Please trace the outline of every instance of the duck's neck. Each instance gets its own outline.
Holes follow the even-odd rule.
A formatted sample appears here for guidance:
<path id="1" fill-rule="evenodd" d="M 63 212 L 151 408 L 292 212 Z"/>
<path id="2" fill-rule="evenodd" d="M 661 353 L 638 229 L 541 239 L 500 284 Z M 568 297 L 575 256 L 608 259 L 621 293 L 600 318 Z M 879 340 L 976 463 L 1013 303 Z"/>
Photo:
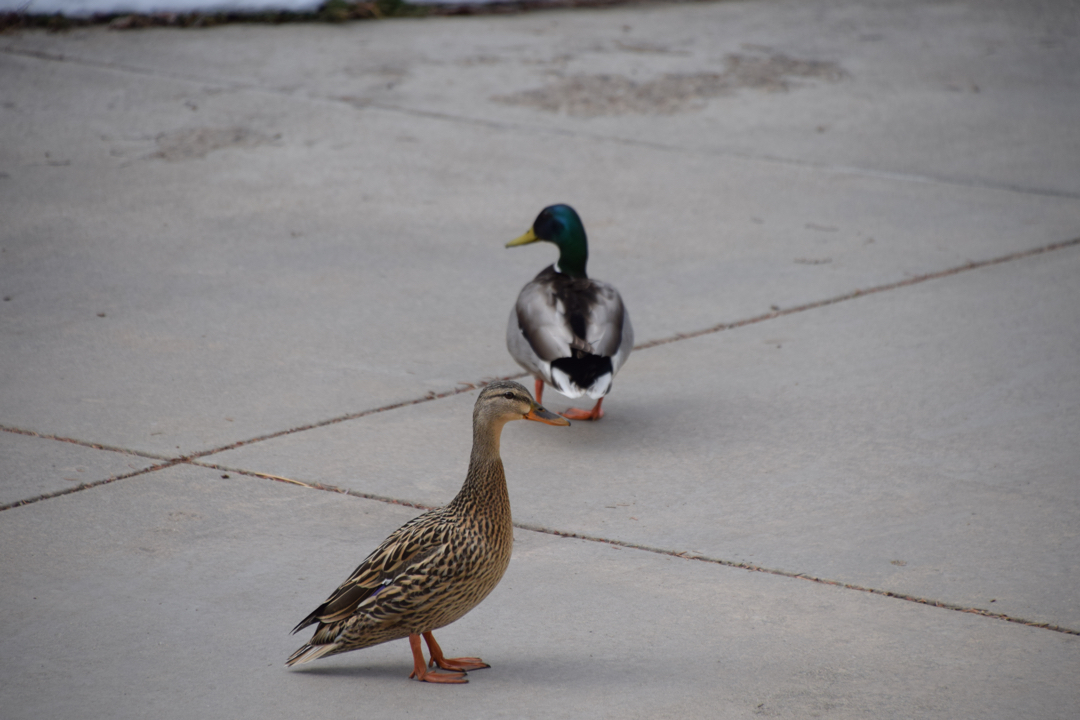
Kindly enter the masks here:
<path id="1" fill-rule="evenodd" d="M 560 251 L 560 256 L 556 266 L 557 271 L 572 278 L 586 278 L 586 268 L 588 257 L 588 250 L 586 238 L 582 229 L 579 233 L 575 233 L 568 238 L 556 243 Z"/>
<path id="2" fill-rule="evenodd" d="M 488 515 L 504 524 L 510 523 L 510 506 L 504 471 L 499 451 L 501 430 L 505 422 L 486 422 L 482 420 L 474 423 L 474 438 L 467 478 L 449 507 L 459 512 Z"/>

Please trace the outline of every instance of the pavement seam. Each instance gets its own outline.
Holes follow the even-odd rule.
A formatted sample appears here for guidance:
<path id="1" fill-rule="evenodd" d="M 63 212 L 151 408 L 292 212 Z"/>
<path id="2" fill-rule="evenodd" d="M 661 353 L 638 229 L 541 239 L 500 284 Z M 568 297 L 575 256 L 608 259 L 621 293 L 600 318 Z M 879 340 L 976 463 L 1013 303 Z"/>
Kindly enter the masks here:
<path id="1" fill-rule="evenodd" d="M 199 458 L 282 436 L 305 431 L 407 406 L 414 405 L 464 393 L 485 385 L 490 381 L 480 381 L 479 384 L 469 383 L 459 383 L 462 387 L 440 393 L 433 391 L 422 397 L 349 414 L 236 442 L 229 445 L 178 457 L 161 456 L 85 441 L 0 425 L 0 431 L 43 439 L 69 443 L 84 447 L 162 461 L 144 469 L 77 485 L 72 487 L 23 499 L 0 506 L 0 512 L 46 500 L 182 464 L 189 464 L 243 474 L 248 474 L 312 487 L 316 486 L 273 475 L 233 469 L 212 464 L 196 462 Z M 422 507 L 392 498 L 372 495 L 370 499 L 416 507 Z M 526 373 L 522 373 L 501 379 L 522 378 Z"/>
<path id="2" fill-rule="evenodd" d="M 906 287 L 967 272 L 1080 245 L 1080 237 L 1011 253 L 994 258 L 978 261 L 971 261 L 962 265 L 864 289 L 859 289 L 837 296 L 803 304 L 728 323 L 721 323 L 708 328 L 674 335 L 669 337 L 653 340 L 637 345 L 633 349 L 637 351 L 675 342 L 742 327 L 785 316 L 820 308 L 870 295 Z"/>
<path id="3" fill-rule="evenodd" d="M 42 439 L 64 442 L 92 449 L 118 453 L 150 459 L 167 461 L 176 459 L 172 457 L 154 454 L 103 444 L 34 431 L 0 424 L 0 431 Z"/>
<path id="4" fill-rule="evenodd" d="M 429 391 L 425 396 L 352 413 L 305 425 L 278 431 L 240 441 L 224 446 L 189 454 L 177 459 L 181 462 L 189 462 L 200 458 L 283 436 L 306 431 L 400 408 L 424 403 L 469 392 L 496 380 L 518 379 L 528 374 L 523 372 L 513 375 L 474 382 L 458 382 L 459 387 L 441 392 Z"/>
<path id="5" fill-rule="evenodd" d="M 764 567 L 750 563 L 732 561 L 681 551 L 676 551 L 635 543 L 555 530 L 538 526 L 516 523 L 514 527 L 541 533 L 605 544 L 690 560 L 807 581 L 861 592 L 954 611 L 961 612 L 1064 634 L 1080 636 L 1080 631 L 1062 626 L 1028 620 L 979 608 L 966 606 L 843 582 L 814 576 L 809 574 Z"/>
<path id="6" fill-rule="evenodd" d="M 839 581 L 822 578 L 806 573 L 800 573 L 681 551 L 677 551 L 643 544 L 566 531 L 526 523 L 514 522 L 514 527 L 522 530 L 560 537 L 580 540 L 677 558 L 816 583 L 948 610 L 1065 634 L 1080 636 L 1080 631 L 1054 624 L 1034 621 L 991 611 L 982 608 L 972 607 Z M 272 474 L 246 470 L 210 463 L 186 461 L 191 465 L 223 472 L 271 480 L 315 490 L 334 493 L 427 511 L 436 507 L 410 501 L 314 482 L 306 482 Z"/>
<path id="7" fill-rule="evenodd" d="M 184 464 L 215 470 L 226 474 L 223 478 L 229 473 L 270 480 L 321 491 L 347 495 L 354 497 L 382 502 L 427 511 L 435 507 L 406 500 L 359 491 L 322 483 L 302 481 L 278 475 L 243 469 L 212 463 L 193 460 L 185 460 Z"/>
<path id="8" fill-rule="evenodd" d="M 1007 183 L 979 182 L 957 178 L 867 168 L 745 152 L 730 148 L 694 149 L 653 141 L 543 126 L 528 125 L 518 122 L 494 120 L 357 98 L 322 94 L 305 94 L 302 99 L 348 105 L 356 109 L 369 109 L 504 130 L 524 131 L 577 138 L 689 154 L 731 158 L 903 182 L 917 182 L 1058 198 L 1080 199 L 1080 193 L 1049 188 L 1025 187 Z M 114 62 L 96 60 L 29 48 L 8 47 L 0 48 L 3 53 L 52 62 L 68 62 L 86 67 L 127 73 L 155 79 L 167 79 L 237 91 L 252 91 L 289 99 L 297 99 L 296 95 L 290 91 L 233 79 L 208 79 L 154 69 L 133 67 Z"/>

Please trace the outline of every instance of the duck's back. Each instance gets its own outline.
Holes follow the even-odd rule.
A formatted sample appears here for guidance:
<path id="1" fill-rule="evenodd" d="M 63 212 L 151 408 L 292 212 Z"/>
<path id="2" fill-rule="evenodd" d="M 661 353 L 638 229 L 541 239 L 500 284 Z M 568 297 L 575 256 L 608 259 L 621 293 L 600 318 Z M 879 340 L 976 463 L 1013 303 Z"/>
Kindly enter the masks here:
<path id="1" fill-rule="evenodd" d="M 511 355 L 525 368 L 570 397 L 578 397 L 585 394 L 600 398 L 609 390 L 611 379 L 625 361 L 633 344 L 633 328 L 618 291 L 610 284 L 591 278 L 571 278 L 556 271 L 553 266 L 545 269 L 523 288 L 508 321 L 507 344 Z"/>

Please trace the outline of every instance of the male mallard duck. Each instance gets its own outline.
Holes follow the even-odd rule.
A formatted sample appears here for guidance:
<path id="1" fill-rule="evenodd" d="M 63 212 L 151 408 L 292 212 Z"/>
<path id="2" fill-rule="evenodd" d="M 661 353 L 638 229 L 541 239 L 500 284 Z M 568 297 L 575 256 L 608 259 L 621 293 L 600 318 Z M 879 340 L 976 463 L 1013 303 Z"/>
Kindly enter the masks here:
<path id="1" fill-rule="evenodd" d="M 578 214 L 568 205 L 560 204 L 544 208 L 527 233 L 506 244 L 511 247 L 542 241 L 554 243 L 560 250 L 558 262 L 542 271 L 523 288 L 510 315 L 507 331 L 507 346 L 514 359 L 534 376 L 537 401 L 541 402 L 545 382 L 570 399 L 586 395 L 598 401 L 591 411 L 572 408 L 563 413 L 565 417 L 578 420 L 597 420 L 604 416 L 601 405 L 604 396 L 610 391 L 613 377 L 627 359 L 633 347 L 633 331 L 628 313 L 617 290 L 609 284 L 586 277 L 588 251 L 586 233 Z"/>
<path id="2" fill-rule="evenodd" d="M 414 659 L 413 677 L 426 682 L 465 683 L 465 671 L 489 667 L 478 658 L 445 658 L 431 631 L 453 623 L 482 601 L 498 583 L 509 563 L 513 540 L 511 509 L 499 450 L 501 430 L 507 421 L 523 419 L 567 426 L 570 422 L 540 406 L 519 383 L 499 380 L 486 386 L 480 393 L 473 411 L 473 446 L 466 480 L 454 500 L 444 508 L 433 509 L 413 519 L 391 534 L 324 603 L 298 624 L 293 633 L 318 622 L 314 636 L 286 661 L 290 666 L 408 636 Z M 419 637 L 425 638 L 433 664 L 450 673 L 431 672 L 425 663 Z"/>

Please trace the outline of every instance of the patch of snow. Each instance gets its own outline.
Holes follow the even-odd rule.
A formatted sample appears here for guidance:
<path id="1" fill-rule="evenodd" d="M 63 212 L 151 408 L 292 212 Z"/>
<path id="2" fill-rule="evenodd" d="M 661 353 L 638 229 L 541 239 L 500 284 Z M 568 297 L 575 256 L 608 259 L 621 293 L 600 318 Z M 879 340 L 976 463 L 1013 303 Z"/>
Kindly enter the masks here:
<path id="1" fill-rule="evenodd" d="M 144 14 L 236 11 L 249 12 L 269 10 L 312 11 L 322 5 L 322 0 L 0 0 L 0 12 L 22 12 L 45 15 L 60 13 L 70 17 L 83 17 L 98 14 L 140 13 Z"/>

